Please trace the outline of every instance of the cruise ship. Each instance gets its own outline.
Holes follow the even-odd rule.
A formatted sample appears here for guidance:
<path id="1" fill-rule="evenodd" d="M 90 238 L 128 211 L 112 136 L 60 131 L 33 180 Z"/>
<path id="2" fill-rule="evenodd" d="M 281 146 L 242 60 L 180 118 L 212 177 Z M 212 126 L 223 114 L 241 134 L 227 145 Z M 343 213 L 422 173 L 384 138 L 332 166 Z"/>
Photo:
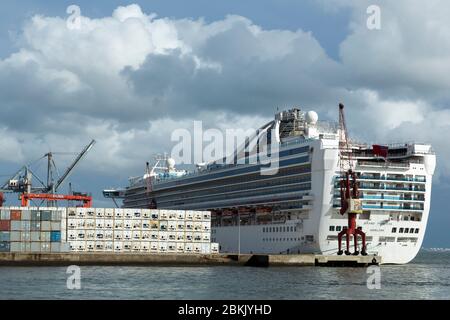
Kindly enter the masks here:
<path id="1" fill-rule="evenodd" d="M 200 165 L 193 171 L 178 170 L 173 159 L 162 157 L 151 167 L 148 163 L 145 175 L 130 179 L 130 184 L 127 188 L 104 190 L 104 197 L 123 200 L 123 208 L 148 208 L 194 210 L 207 210 L 212 212 L 212 241 L 220 243 L 220 252 L 264 254 L 286 254 L 311 253 L 331 255 L 338 254 L 338 234 L 348 226 L 347 216 L 340 213 L 341 202 L 340 179 L 342 172 L 340 141 L 342 128 L 339 123 L 330 121 L 319 121 L 317 112 L 311 111 L 305 112 L 297 108 L 276 113 L 274 120 L 261 127 L 254 136 L 247 139 L 245 144 L 234 151 L 234 163 L 218 161 Z M 351 166 L 356 175 L 361 207 L 356 219 L 357 228 L 366 234 L 366 244 L 364 254 L 382 256 L 382 264 L 404 264 L 410 262 L 416 255 L 421 247 L 425 234 L 430 207 L 432 180 L 436 164 L 436 158 L 431 145 L 413 142 L 388 145 L 372 145 L 350 140 L 347 152 L 347 166 Z M 268 158 L 275 156 L 275 151 L 277 156 L 277 170 L 271 174 L 266 174 Z M 271 151 L 262 152 L 258 146 L 263 139 Z"/>

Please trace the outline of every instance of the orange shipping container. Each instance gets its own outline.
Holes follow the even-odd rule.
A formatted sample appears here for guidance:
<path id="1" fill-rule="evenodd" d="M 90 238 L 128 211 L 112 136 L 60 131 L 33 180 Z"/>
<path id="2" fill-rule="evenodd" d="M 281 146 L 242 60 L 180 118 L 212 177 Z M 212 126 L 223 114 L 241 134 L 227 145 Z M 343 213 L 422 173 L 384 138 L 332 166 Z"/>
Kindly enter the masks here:
<path id="1" fill-rule="evenodd" d="M 19 210 L 11 210 L 11 220 L 16 221 L 20 221 L 21 219 L 21 211 Z"/>

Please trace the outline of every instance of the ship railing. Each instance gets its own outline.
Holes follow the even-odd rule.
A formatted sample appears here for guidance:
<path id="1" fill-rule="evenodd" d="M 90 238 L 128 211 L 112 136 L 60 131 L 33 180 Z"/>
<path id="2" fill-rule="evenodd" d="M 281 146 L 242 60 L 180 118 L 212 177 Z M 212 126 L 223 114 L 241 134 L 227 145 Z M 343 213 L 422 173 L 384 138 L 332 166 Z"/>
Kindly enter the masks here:
<path id="1" fill-rule="evenodd" d="M 398 181 L 417 182 L 426 182 L 426 179 L 424 178 L 419 178 L 399 177 L 385 177 L 387 176 L 379 177 L 369 176 L 361 175 L 363 176 L 359 176 L 358 179 L 367 180 L 373 180 L 392 181 Z"/>

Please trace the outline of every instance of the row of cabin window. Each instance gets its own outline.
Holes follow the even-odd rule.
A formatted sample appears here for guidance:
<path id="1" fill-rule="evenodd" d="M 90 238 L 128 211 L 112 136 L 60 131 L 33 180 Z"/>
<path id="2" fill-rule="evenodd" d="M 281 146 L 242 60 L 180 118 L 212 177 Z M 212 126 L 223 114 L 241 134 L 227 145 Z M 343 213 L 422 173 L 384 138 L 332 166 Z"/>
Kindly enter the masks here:
<path id="1" fill-rule="evenodd" d="M 263 238 L 263 242 L 273 242 L 290 241 L 300 241 L 300 238 Z"/>
<path id="2" fill-rule="evenodd" d="M 278 232 L 297 232 L 297 227 L 291 226 L 285 226 L 283 227 L 263 227 L 263 233 Z"/>
<path id="3" fill-rule="evenodd" d="M 400 233 L 413 233 L 418 234 L 419 232 L 419 228 L 399 228 L 398 231 Z M 392 228 L 392 233 L 396 233 L 397 232 L 397 228 L 395 227 Z"/>

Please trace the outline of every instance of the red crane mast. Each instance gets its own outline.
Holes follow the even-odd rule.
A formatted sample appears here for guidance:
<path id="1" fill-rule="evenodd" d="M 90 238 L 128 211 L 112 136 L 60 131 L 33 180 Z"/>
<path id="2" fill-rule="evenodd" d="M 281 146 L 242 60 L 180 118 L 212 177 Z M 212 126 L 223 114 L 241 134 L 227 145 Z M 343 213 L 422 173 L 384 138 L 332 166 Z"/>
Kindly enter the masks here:
<path id="1" fill-rule="evenodd" d="M 346 249 L 345 254 L 350 256 L 350 239 L 353 235 L 354 247 L 353 255 L 358 255 L 358 234 L 362 239 L 361 255 L 367 255 L 366 248 L 366 236 L 362 229 L 357 226 L 357 214 L 362 213 L 362 207 L 359 195 L 358 183 L 356 174 L 353 170 L 353 166 L 352 151 L 350 147 L 344 113 L 344 106 L 341 102 L 339 105 L 339 156 L 340 174 L 339 181 L 341 205 L 340 214 L 343 215 L 348 214 L 348 226 L 338 234 L 338 255 L 342 255 L 344 252 L 342 249 L 342 237 L 346 235 Z"/>

